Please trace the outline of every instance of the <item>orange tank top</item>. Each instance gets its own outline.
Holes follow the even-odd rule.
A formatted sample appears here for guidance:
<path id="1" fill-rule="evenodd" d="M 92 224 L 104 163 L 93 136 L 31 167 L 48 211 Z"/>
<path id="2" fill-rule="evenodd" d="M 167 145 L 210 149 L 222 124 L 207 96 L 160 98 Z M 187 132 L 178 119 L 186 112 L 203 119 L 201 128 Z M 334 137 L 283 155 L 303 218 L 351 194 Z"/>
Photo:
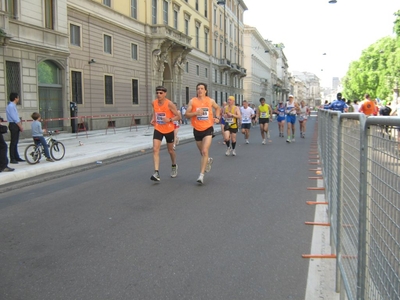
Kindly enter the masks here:
<path id="1" fill-rule="evenodd" d="M 164 134 L 170 133 L 170 132 L 174 131 L 174 126 L 173 122 L 168 122 L 166 123 L 162 120 L 164 116 L 168 118 L 172 118 L 175 116 L 169 108 L 168 106 L 170 102 L 167 98 L 161 106 L 156 98 L 152 103 L 155 116 L 155 121 L 154 125 L 156 130 Z"/>
<path id="2" fill-rule="evenodd" d="M 369 115 L 373 115 L 375 112 L 375 103 L 370 100 L 363 100 L 361 104 L 361 112 L 369 116 Z"/>
<path id="3" fill-rule="evenodd" d="M 203 131 L 213 126 L 214 122 L 213 121 L 213 114 L 211 100 L 209 97 L 205 97 L 202 101 L 196 97 L 191 99 L 192 105 L 192 111 L 190 112 L 194 112 L 198 109 L 202 109 L 203 111 L 203 115 L 199 116 L 193 116 L 191 119 L 191 123 L 194 128 L 199 131 Z"/>

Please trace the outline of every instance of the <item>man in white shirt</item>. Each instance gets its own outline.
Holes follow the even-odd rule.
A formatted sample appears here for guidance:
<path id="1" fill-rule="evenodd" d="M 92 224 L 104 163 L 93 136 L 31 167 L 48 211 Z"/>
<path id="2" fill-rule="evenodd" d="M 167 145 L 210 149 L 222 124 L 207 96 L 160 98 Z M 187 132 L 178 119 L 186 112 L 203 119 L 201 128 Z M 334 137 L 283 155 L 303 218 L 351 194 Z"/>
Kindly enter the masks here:
<path id="1" fill-rule="evenodd" d="M 255 115 L 255 114 L 254 110 L 250 107 L 249 108 L 247 100 L 243 100 L 243 105 L 240 109 L 242 118 L 241 119 L 241 131 L 243 135 L 244 133 L 246 145 L 247 144 L 249 144 L 249 140 L 250 130 L 252 123 L 252 119 Z"/>

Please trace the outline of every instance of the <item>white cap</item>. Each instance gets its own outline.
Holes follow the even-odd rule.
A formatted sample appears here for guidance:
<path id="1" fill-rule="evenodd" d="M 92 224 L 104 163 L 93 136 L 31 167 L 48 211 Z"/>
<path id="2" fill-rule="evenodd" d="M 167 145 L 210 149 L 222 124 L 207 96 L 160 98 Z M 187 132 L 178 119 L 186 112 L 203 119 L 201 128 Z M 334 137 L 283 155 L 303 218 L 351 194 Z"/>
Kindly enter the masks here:
<path id="1" fill-rule="evenodd" d="M 290 94 L 288 97 L 289 98 L 294 98 L 294 96 Z"/>

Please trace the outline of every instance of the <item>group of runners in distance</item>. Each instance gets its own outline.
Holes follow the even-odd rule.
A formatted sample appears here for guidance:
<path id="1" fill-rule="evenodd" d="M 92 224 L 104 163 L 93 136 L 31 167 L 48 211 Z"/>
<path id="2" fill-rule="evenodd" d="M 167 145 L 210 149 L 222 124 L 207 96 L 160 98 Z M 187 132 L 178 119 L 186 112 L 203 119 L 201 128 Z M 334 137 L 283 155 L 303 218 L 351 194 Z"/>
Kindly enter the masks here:
<path id="1" fill-rule="evenodd" d="M 265 146 L 267 138 L 270 141 L 269 124 L 276 114 L 279 131 L 279 137 L 284 137 L 285 122 L 287 122 L 287 143 L 295 142 L 295 126 L 297 116 L 300 124 L 300 137 L 305 139 L 306 124 L 310 111 L 303 100 L 299 103 L 294 101 L 293 95 L 289 95 L 287 103 L 280 102 L 274 110 L 266 102 L 264 98 L 260 98 L 260 105 L 255 109 L 251 107 L 247 101 L 243 99 L 243 107 L 235 106 L 235 99 L 232 95 L 220 107 L 215 100 L 207 96 L 207 86 L 204 82 L 196 85 L 197 96 L 190 100 L 183 117 L 175 104 L 166 98 L 167 90 L 164 86 L 156 86 L 156 98 L 152 103 L 153 111 L 151 122 L 154 126 L 153 141 L 153 151 L 154 173 L 150 179 L 156 182 L 160 182 L 159 163 L 159 156 L 162 139 L 165 137 L 169 154 L 171 159 L 172 167 L 170 175 L 174 179 L 178 173 L 178 165 L 176 161 L 175 145 L 177 144 L 177 128 L 182 117 L 190 119 L 193 129 L 193 135 L 201 156 L 200 163 L 200 173 L 197 179 L 197 183 L 204 184 L 204 175 L 211 170 L 213 159 L 209 155 L 209 151 L 214 135 L 214 124 L 220 123 L 227 155 L 236 156 L 236 147 L 237 135 L 239 127 L 245 139 L 245 143 L 249 145 L 250 129 L 259 123 L 262 140 L 261 144 Z"/>

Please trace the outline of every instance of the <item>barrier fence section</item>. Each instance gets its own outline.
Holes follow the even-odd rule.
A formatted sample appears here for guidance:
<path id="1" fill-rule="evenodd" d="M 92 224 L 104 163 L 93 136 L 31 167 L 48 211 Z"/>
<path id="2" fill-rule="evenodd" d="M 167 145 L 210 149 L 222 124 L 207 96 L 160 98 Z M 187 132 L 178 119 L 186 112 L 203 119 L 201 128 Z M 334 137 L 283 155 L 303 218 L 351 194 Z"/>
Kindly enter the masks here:
<path id="1" fill-rule="evenodd" d="M 400 117 L 367 117 L 358 113 L 344 113 L 322 110 L 318 111 L 318 145 L 325 188 L 325 196 L 329 205 L 332 248 L 337 254 L 336 281 L 337 292 L 346 295 L 346 299 L 375 299 L 400 299 L 400 126 Z"/>

